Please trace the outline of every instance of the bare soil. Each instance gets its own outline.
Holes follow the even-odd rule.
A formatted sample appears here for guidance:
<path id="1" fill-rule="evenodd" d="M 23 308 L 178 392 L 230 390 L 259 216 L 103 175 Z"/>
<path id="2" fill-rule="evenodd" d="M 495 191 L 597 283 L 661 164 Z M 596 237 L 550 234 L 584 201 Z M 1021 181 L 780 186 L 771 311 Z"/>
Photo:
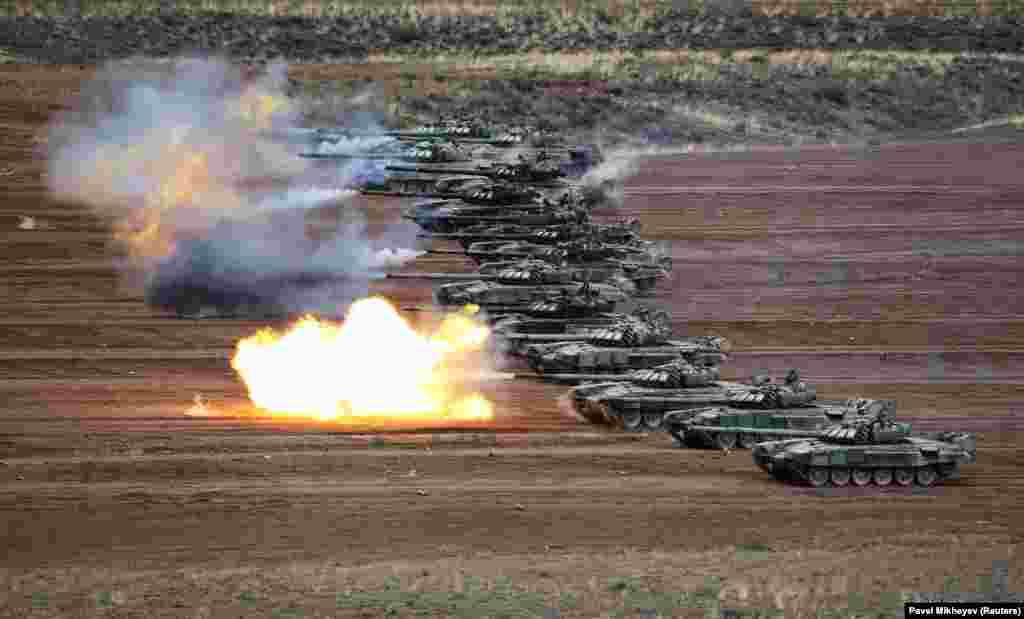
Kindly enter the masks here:
<path id="1" fill-rule="evenodd" d="M 676 449 L 666 434 L 626 435 L 582 424 L 559 407 L 563 387 L 523 381 L 486 385 L 499 413 L 494 427 L 393 435 L 229 417 L 249 411 L 243 386 L 227 364 L 235 341 L 263 325 L 252 321 L 183 321 L 152 314 L 140 293 L 121 284 L 112 265 L 107 226 L 83 208 L 48 198 L 37 137 L 85 73 L 75 69 L 3 69 L 0 73 L 0 162 L 6 192 L 0 207 L 0 567 L 0 615 L 12 617 L 186 617 L 269 616 L 383 616 L 383 609 L 336 610 L 335 595 L 352 588 L 379 589 L 390 575 L 414 590 L 449 590 L 467 574 L 488 580 L 503 576 L 555 603 L 566 591 L 580 595 L 579 605 L 561 616 L 597 617 L 623 601 L 607 584 L 612 577 L 631 577 L 654 591 L 691 591 L 718 575 L 726 606 L 785 606 L 788 616 L 844 604 L 852 592 L 876 605 L 886 591 L 940 591 L 951 576 L 970 591 L 997 559 L 1010 559 L 1010 588 L 1024 581 L 1018 556 L 1024 512 L 1024 453 L 1020 447 L 1024 409 L 1024 302 L 1021 296 L 1024 182 L 1018 170 L 1024 148 L 1019 142 L 894 144 L 869 150 L 828 147 L 645 158 L 628 184 L 622 215 L 640 216 L 648 237 L 667 241 L 677 261 L 673 281 L 656 300 L 670 310 L 680 333 L 718 333 L 735 341 L 737 352 L 726 373 L 736 376 L 797 366 L 824 397 L 871 396 L 897 399 L 901 415 L 925 427 L 978 431 L 980 455 L 958 480 L 916 495 L 855 491 L 820 494 L 780 485 L 755 467 L 748 454 Z M 429 286 L 384 282 L 375 289 L 402 302 L 428 303 Z M 377 228 L 397 219 L 397 200 L 368 198 L 360 202 Z M 416 270 L 469 270 L 470 264 L 434 256 L 414 264 Z M 220 418 L 185 417 L 198 392 Z M 18 227 L 25 216 L 35 217 L 35 229 Z"/>

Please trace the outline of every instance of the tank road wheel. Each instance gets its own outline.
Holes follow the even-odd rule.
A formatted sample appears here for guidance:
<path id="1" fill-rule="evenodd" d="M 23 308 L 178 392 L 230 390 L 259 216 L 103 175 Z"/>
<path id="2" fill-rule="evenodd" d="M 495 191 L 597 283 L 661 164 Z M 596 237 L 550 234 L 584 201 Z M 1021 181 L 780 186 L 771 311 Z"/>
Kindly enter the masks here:
<path id="1" fill-rule="evenodd" d="M 715 446 L 721 449 L 726 450 L 735 448 L 737 441 L 737 434 L 733 432 L 720 432 L 715 435 L 714 442 Z"/>
<path id="2" fill-rule="evenodd" d="M 891 469 L 885 468 L 879 468 L 874 470 L 872 477 L 875 485 L 882 487 L 890 485 L 893 480 L 893 473 Z"/>
<path id="3" fill-rule="evenodd" d="M 643 423 L 649 430 L 660 430 L 662 427 L 663 417 L 661 413 L 647 413 L 643 415 Z"/>
<path id="4" fill-rule="evenodd" d="M 896 469 L 893 474 L 893 478 L 897 485 L 904 486 L 910 486 L 914 480 L 914 472 L 910 469 Z"/>
<path id="5" fill-rule="evenodd" d="M 870 470 L 861 468 L 857 468 L 852 471 L 851 478 L 854 485 L 860 487 L 868 485 L 872 479 L 872 474 Z"/>
<path id="6" fill-rule="evenodd" d="M 838 487 L 843 487 L 849 484 L 851 477 L 850 469 L 846 468 L 835 468 L 830 471 L 830 477 L 832 484 Z"/>
<path id="7" fill-rule="evenodd" d="M 807 474 L 807 479 L 810 485 L 816 487 L 820 487 L 826 485 L 829 479 L 829 473 L 827 469 L 820 467 L 812 467 Z"/>
<path id="8" fill-rule="evenodd" d="M 739 447 L 745 449 L 750 449 L 758 443 L 758 436 L 753 434 L 747 433 L 740 433 L 737 440 Z"/>
<path id="9" fill-rule="evenodd" d="M 624 428 L 629 431 L 637 431 L 643 423 L 643 416 L 641 413 L 633 412 L 629 412 L 622 415 L 622 420 Z"/>
<path id="10" fill-rule="evenodd" d="M 928 466 L 916 469 L 915 478 L 918 485 L 925 487 L 933 485 L 938 480 L 938 474 L 934 467 Z"/>

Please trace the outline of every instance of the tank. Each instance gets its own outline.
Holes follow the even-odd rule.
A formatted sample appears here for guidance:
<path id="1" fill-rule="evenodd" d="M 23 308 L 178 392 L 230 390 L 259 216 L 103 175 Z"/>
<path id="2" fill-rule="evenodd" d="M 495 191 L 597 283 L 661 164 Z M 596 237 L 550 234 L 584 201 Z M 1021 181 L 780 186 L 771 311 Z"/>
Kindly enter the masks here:
<path id="1" fill-rule="evenodd" d="M 389 164 L 385 169 L 392 172 L 399 172 L 474 175 L 503 181 L 554 187 L 563 187 L 567 185 L 563 179 L 569 175 L 564 168 L 569 164 L 561 164 L 546 154 L 534 158 L 527 158 L 521 155 L 518 161 L 510 163 L 485 162 L 474 166 L 452 166 Z"/>
<path id="2" fill-rule="evenodd" d="M 529 346 L 525 355 L 530 367 L 539 374 L 581 373 L 592 374 L 618 373 L 639 369 L 646 369 L 672 362 L 680 358 L 699 366 L 717 365 L 726 360 L 727 355 L 717 348 L 713 341 L 699 337 L 666 339 L 656 344 L 629 346 L 619 344 L 615 337 L 622 332 L 610 329 L 603 333 L 598 332 L 594 342 L 577 342 L 538 344 Z"/>
<path id="3" fill-rule="evenodd" d="M 472 161 L 474 157 L 472 153 L 451 142 L 435 141 L 420 141 L 411 146 L 399 143 L 397 147 L 389 143 L 376 148 L 360 152 L 351 152 L 341 153 L 316 151 L 299 153 L 299 157 L 315 159 L 366 159 L 407 161 L 413 163 L 439 164 L 450 163 L 460 163 Z"/>
<path id="4" fill-rule="evenodd" d="M 486 187 L 495 182 L 488 179 L 470 175 L 455 175 L 440 177 L 433 175 L 394 175 L 378 178 L 366 179 L 355 187 L 361 193 L 365 195 L 406 196 L 444 198 L 459 198 L 465 193 L 474 189 Z"/>
<path id="5" fill-rule="evenodd" d="M 630 277 L 625 269 L 590 270 L 578 267 L 572 267 L 541 260 L 511 260 L 481 264 L 475 272 L 469 273 L 423 272 L 387 273 L 383 277 L 390 279 L 421 279 L 451 281 L 494 281 L 505 284 L 514 285 L 558 284 L 574 282 L 582 283 L 586 281 L 612 285 L 631 294 L 641 294 L 646 292 L 649 282 L 646 277 L 640 277 L 635 280 Z"/>
<path id="6" fill-rule="evenodd" d="M 598 376 L 583 378 L 594 381 L 576 386 L 569 391 L 574 411 L 595 424 L 617 426 L 629 430 L 646 429 L 657 430 L 662 428 L 664 415 L 671 411 L 700 409 L 715 406 L 734 405 L 742 400 L 745 407 L 775 408 L 796 406 L 801 402 L 809 402 L 815 399 L 814 391 L 798 380 L 779 389 L 765 390 L 764 380 L 756 380 L 749 384 L 718 380 L 718 366 L 700 366 L 684 361 L 666 365 L 664 371 L 652 370 L 639 370 L 617 380 L 611 380 Z M 550 374 L 551 379 L 573 378 L 573 374 Z"/>
<path id="7" fill-rule="evenodd" d="M 503 308 L 528 305 L 536 302 L 556 300 L 560 297 L 580 294 L 592 296 L 607 311 L 613 311 L 620 304 L 629 300 L 629 294 L 617 287 L 604 284 L 576 283 L 537 285 L 510 285 L 484 281 L 445 284 L 436 288 L 434 294 L 435 303 L 442 306 L 455 306 L 476 305 L 485 310 L 492 306 Z"/>
<path id="8" fill-rule="evenodd" d="M 607 243 L 627 244 L 639 240 L 640 221 L 633 218 L 616 222 L 603 224 L 591 222 L 548 226 L 539 228 L 512 224 L 508 225 L 495 225 L 481 224 L 467 227 L 456 233 L 442 234 L 424 234 L 422 237 L 445 240 L 456 240 L 466 248 L 474 242 L 483 241 L 524 241 L 536 244 L 554 244 L 584 237 L 595 238 L 598 242 Z"/>
<path id="9" fill-rule="evenodd" d="M 609 261 L 589 262 L 577 264 L 570 264 L 553 262 L 560 269 L 571 275 L 573 281 L 611 284 L 621 288 L 634 290 L 634 294 L 644 296 L 650 295 L 658 283 L 668 277 L 668 271 L 659 266 L 638 264 L 621 261 Z M 512 266 L 535 262 L 547 262 L 543 260 L 522 260 L 513 259 L 502 261 L 481 262 L 476 272 L 487 274 Z"/>
<path id="10" fill-rule="evenodd" d="M 620 265 L 639 265 L 656 266 L 666 270 L 671 270 L 672 258 L 664 253 L 658 245 L 641 241 L 629 244 L 593 243 L 589 239 L 585 241 L 573 241 L 554 244 L 539 244 L 522 241 L 480 241 L 472 243 L 465 251 L 466 255 L 478 263 L 501 260 L 529 258 L 561 262 L 571 265 L 592 265 L 596 268 L 601 265 L 613 261 Z"/>
<path id="11" fill-rule="evenodd" d="M 524 315 L 509 315 L 495 321 L 491 328 L 491 339 L 504 353 L 512 355 L 524 355 L 529 346 L 539 343 L 591 342 L 607 338 L 609 333 L 671 333 L 669 314 L 663 311 L 654 311 L 639 305 L 630 313 L 597 315 L 588 318 L 570 319 L 535 317 Z M 632 340 L 640 344 L 658 341 L 653 336 Z"/>
<path id="12" fill-rule="evenodd" d="M 442 233 L 455 232 L 469 225 L 515 223 L 521 225 L 538 227 L 590 221 L 586 210 L 577 208 L 561 208 L 542 201 L 511 204 L 490 204 L 483 202 L 473 203 L 460 200 L 432 200 L 420 202 L 400 213 L 402 218 L 413 221 L 425 231 Z"/>
<path id="13" fill-rule="evenodd" d="M 718 365 L 726 360 L 730 345 L 726 339 L 715 336 L 697 336 L 685 338 L 673 338 L 668 317 L 664 312 L 654 312 L 642 317 L 635 315 L 616 324 L 588 331 L 585 337 L 577 337 L 572 340 L 534 341 L 525 345 L 524 355 L 531 368 L 538 373 L 619 373 L 634 369 L 644 369 L 664 364 L 682 357 L 691 363 L 702 366 Z"/>
<path id="14" fill-rule="evenodd" d="M 577 281 L 573 273 L 550 262 L 523 260 L 484 266 L 472 273 L 413 272 L 409 273 L 387 273 L 385 277 L 391 279 L 425 279 L 446 280 L 491 281 L 509 285 L 528 285 L 565 284 Z"/>
<path id="15" fill-rule="evenodd" d="M 528 202 L 542 199 L 544 195 L 536 188 L 467 175 L 452 175 L 439 178 L 431 175 L 397 175 L 376 179 L 367 179 L 356 188 L 365 195 L 408 196 L 453 199 L 461 199 L 475 203 Z M 479 196 L 488 194 L 498 198 L 480 200 Z"/>
<path id="16" fill-rule="evenodd" d="M 781 481 L 815 486 L 901 486 L 931 486 L 942 481 L 958 478 L 960 465 L 976 461 L 976 439 L 971 433 L 947 432 L 912 434 L 910 424 L 895 422 L 889 409 L 884 408 L 844 420 L 818 432 L 790 431 L 787 439 L 758 443 L 752 450 L 753 459 L 758 466 Z"/>
<path id="17" fill-rule="evenodd" d="M 610 299 L 595 290 L 595 285 L 584 284 L 573 291 L 568 287 L 561 287 L 559 292 L 538 292 L 538 300 L 517 302 L 508 305 L 488 304 L 482 307 L 472 302 L 463 304 L 486 310 L 481 314 L 481 318 L 493 322 L 499 320 L 501 316 L 514 315 L 524 316 L 534 319 L 561 320 L 598 320 L 608 316 L 613 316 L 618 308 L 624 304 L 615 301 L 621 293 L 617 289 L 613 289 L 614 297 Z M 437 307 L 403 306 L 402 311 L 423 311 L 432 312 L 437 311 Z"/>
<path id="18" fill-rule="evenodd" d="M 667 431 L 679 444 L 688 447 L 703 447 L 724 449 L 741 448 L 750 448 L 761 442 L 776 440 L 790 431 L 821 431 L 830 424 L 844 419 L 852 415 L 862 415 L 865 410 L 884 407 L 888 410 L 895 410 L 895 402 L 888 400 L 875 400 L 857 399 L 840 402 L 813 401 L 809 402 L 790 402 L 788 406 L 782 406 L 783 402 L 767 403 L 755 402 L 753 407 L 747 405 L 749 399 L 741 397 L 739 402 L 730 402 L 728 406 L 692 410 L 672 411 L 666 414 L 664 424 Z"/>

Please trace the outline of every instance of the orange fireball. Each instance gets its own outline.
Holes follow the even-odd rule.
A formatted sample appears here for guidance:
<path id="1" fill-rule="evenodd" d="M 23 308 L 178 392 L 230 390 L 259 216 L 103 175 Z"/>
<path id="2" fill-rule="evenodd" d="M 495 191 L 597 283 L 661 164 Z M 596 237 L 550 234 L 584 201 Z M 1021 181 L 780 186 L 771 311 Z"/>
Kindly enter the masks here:
<path id="1" fill-rule="evenodd" d="M 460 356 L 480 349 L 488 335 L 487 328 L 466 316 L 452 315 L 429 337 L 416 332 L 386 300 L 370 297 L 354 303 L 343 323 L 329 323 L 307 315 L 282 334 L 267 328 L 239 342 L 231 364 L 246 384 L 251 401 L 272 415 L 342 422 L 389 421 L 430 425 L 431 421 L 488 420 L 494 416 L 492 404 L 478 393 L 460 393 L 460 372 L 452 365 Z"/>

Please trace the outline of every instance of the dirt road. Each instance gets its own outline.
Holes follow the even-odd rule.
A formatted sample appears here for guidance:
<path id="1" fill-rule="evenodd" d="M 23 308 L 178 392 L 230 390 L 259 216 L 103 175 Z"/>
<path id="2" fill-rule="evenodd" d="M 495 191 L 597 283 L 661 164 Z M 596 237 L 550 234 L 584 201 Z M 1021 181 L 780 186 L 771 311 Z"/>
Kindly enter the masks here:
<path id="1" fill-rule="evenodd" d="M 246 412 L 245 390 L 227 363 L 235 341 L 263 325 L 254 321 L 181 321 L 153 315 L 137 290 L 124 289 L 109 261 L 107 226 L 81 207 L 53 202 L 45 191 L 45 162 L 33 142 L 79 77 L 75 72 L 4 71 L 0 92 L 0 165 L 6 192 L 0 207 L 0 514 L 0 615 L 66 617 L 383 616 L 383 606 L 338 609 L 337 594 L 356 588 L 379 590 L 394 575 L 406 590 L 450 590 L 467 574 L 490 582 L 502 575 L 554 606 L 575 594 L 561 616 L 593 617 L 627 604 L 628 586 L 608 587 L 611 578 L 632 578 L 642 590 L 695 591 L 717 575 L 725 606 L 785 606 L 792 614 L 843 604 L 856 591 L 876 605 L 886 592 L 940 590 L 954 576 L 969 591 L 996 559 L 1010 559 L 1010 583 L 1019 586 L 1024 457 L 1024 303 L 1020 291 L 1024 229 L 1023 144 L 934 143 L 861 149 L 819 148 L 643 159 L 629 182 L 621 214 L 640 217 L 647 237 L 666 240 L 676 261 L 672 282 L 655 300 L 670 309 L 678 332 L 719 334 L 733 339 L 737 354 L 723 372 L 731 378 L 798 367 L 824 397 L 873 396 L 897 399 L 901 415 L 925 426 L 968 428 L 979 433 L 979 459 L 958 481 L 914 495 L 850 490 L 828 494 L 781 486 L 754 467 L 748 454 L 677 450 L 666 435 L 634 436 L 594 429 L 559 410 L 560 386 L 508 381 L 484 387 L 497 405 L 497 430 L 385 436 L 266 422 L 184 416 L 198 393 L 216 415 Z M 428 302 L 429 287 L 387 281 L 374 287 L 405 302 Z M 373 228 L 395 220 L 396 200 L 363 199 Z M 459 259 L 420 258 L 414 270 L 469 269 Z"/>

